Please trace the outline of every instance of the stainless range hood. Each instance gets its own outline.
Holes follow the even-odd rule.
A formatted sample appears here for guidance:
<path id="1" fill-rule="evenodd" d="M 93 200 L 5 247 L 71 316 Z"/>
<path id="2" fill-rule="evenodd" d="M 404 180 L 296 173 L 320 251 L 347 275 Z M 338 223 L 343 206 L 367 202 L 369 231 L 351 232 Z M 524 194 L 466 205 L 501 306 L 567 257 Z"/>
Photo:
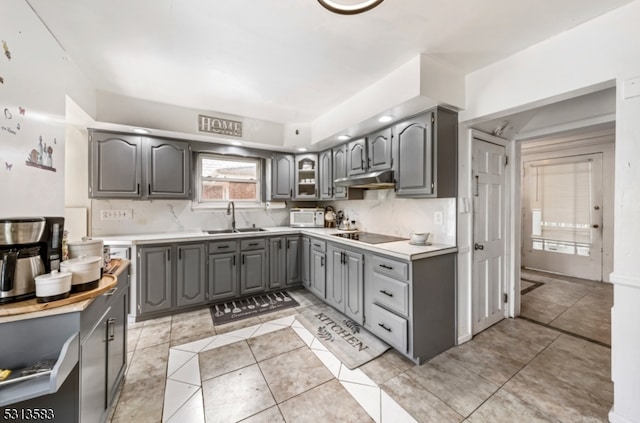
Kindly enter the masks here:
<path id="1" fill-rule="evenodd" d="M 373 189 L 387 189 L 394 188 L 395 184 L 394 185 L 393 170 L 382 170 L 348 177 L 335 179 L 334 182 L 336 186 L 356 188 Z"/>

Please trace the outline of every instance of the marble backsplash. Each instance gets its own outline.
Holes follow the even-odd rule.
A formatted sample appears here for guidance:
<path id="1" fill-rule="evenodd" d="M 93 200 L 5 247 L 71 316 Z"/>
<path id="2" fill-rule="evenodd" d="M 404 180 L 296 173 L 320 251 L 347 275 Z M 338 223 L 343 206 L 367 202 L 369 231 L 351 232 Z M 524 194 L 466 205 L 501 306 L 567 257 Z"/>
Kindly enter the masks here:
<path id="1" fill-rule="evenodd" d="M 454 198 L 438 199 L 414 199 L 396 198 L 392 190 L 365 190 L 365 198 L 361 200 L 349 200 L 323 203 L 332 205 L 337 211 L 341 209 L 350 220 L 355 220 L 359 230 L 397 236 L 408 237 L 415 232 L 431 232 L 430 242 L 456 245 L 456 203 Z M 191 200 L 162 200 L 144 201 L 122 200 L 92 200 L 91 215 L 91 235 L 95 237 L 110 235 L 121 235 L 178 232 L 231 228 L 231 217 L 226 215 L 226 209 L 202 210 L 193 210 Z M 237 227 L 268 227 L 289 225 L 289 208 L 257 209 L 247 209 L 237 208 L 236 213 Z M 101 210 L 133 210 L 132 220 L 101 220 Z M 433 217 L 436 212 L 442 213 L 442 224 L 436 224 Z M 316 204 L 309 204 L 310 208 Z"/>
<path id="2" fill-rule="evenodd" d="M 393 190 L 367 190 L 363 200 L 350 200 L 327 203 L 334 207 L 336 211 L 342 210 L 349 220 L 355 220 L 357 228 L 362 231 L 405 237 L 409 237 L 413 233 L 431 232 L 430 242 L 456 245 L 456 198 L 432 199 L 418 199 L 396 198 Z M 442 213 L 442 223 L 437 225 L 434 221 L 434 216 L 436 212 Z"/>
<path id="3" fill-rule="evenodd" d="M 192 210 L 192 202 L 188 200 L 160 200 L 144 201 L 122 200 L 92 200 L 92 228 L 91 235 L 95 237 L 110 235 L 122 235 L 196 231 L 214 229 L 225 229 L 231 227 L 231 216 L 226 216 L 226 209 L 200 210 Z M 237 208 L 235 213 L 236 217 L 236 226 L 240 228 L 253 226 L 260 227 L 289 226 L 289 212 L 287 208 L 265 210 L 261 209 L 247 209 Z M 101 210 L 133 210 L 132 220 L 101 220 Z"/>

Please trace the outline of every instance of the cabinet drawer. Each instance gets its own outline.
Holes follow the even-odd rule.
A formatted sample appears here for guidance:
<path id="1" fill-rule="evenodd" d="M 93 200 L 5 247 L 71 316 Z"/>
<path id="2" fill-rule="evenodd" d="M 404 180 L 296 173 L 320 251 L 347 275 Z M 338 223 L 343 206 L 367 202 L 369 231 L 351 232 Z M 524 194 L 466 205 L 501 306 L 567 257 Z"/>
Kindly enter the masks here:
<path id="1" fill-rule="evenodd" d="M 326 252 L 326 243 L 327 242 L 312 238 L 310 239 L 311 245 L 311 249 L 313 250 L 322 252 Z"/>
<path id="2" fill-rule="evenodd" d="M 241 240 L 241 251 L 253 250 L 260 249 L 265 249 L 266 245 L 266 242 L 264 238 L 260 238 L 262 239 L 251 239 Z"/>
<path id="3" fill-rule="evenodd" d="M 374 304 L 373 303 L 371 311 L 371 321 L 372 332 L 391 345 L 400 351 L 405 352 L 408 350 L 407 345 L 407 329 L 408 327 L 407 320 L 400 317 Z"/>
<path id="4" fill-rule="evenodd" d="M 229 240 L 225 241 L 211 242 L 209 244 L 209 253 L 211 254 L 231 252 L 235 252 L 237 248 L 237 240 Z"/>
<path id="5" fill-rule="evenodd" d="M 396 280 L 374 272 L 372 276 L 373 297 L 375 302 L 405 316 L 408 316 L 408 305 L 409 287 L 408 283 Z"/>
<path id="6" fill-rule="evenodd" d="M 408 272 L 408 264 L 400 261 L 384 257 L 374 255 L 372 259 L 374 272 L 382 273 L 397 279 L 404 280 L 408 280 L 409 275 Z"/>

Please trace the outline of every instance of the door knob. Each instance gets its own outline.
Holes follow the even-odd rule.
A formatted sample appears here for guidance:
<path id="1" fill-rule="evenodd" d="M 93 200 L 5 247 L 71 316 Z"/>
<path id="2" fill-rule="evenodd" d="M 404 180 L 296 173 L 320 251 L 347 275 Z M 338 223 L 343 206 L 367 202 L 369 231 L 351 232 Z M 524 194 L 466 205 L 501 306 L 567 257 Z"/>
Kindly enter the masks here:
<path id="1" fill-rule="evenodd" d="M 476 243 L 474 245 L 474 250 L 483 250 L 484 248 L 484 246 L 480 244 Z"/>
<path id="2" fill-rule="evenodd" d="M 592 228 L 599 228 L 599 225 L 598 224 L 594 224 L 593 223 Z"/>

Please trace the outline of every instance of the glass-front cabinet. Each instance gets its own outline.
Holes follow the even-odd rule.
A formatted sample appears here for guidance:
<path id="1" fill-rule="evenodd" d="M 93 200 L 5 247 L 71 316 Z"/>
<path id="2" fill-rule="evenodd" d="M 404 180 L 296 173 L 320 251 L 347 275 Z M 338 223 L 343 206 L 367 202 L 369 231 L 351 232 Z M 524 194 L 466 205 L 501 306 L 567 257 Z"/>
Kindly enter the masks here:
<path id="1" fill-rule="evenodd" d="M 318 154 L 305 154 L 303 155 L 296 155 L 295 160 L 295 198 L 299 200 L 309 199 L 313 200 L 318 199 Z"/>

